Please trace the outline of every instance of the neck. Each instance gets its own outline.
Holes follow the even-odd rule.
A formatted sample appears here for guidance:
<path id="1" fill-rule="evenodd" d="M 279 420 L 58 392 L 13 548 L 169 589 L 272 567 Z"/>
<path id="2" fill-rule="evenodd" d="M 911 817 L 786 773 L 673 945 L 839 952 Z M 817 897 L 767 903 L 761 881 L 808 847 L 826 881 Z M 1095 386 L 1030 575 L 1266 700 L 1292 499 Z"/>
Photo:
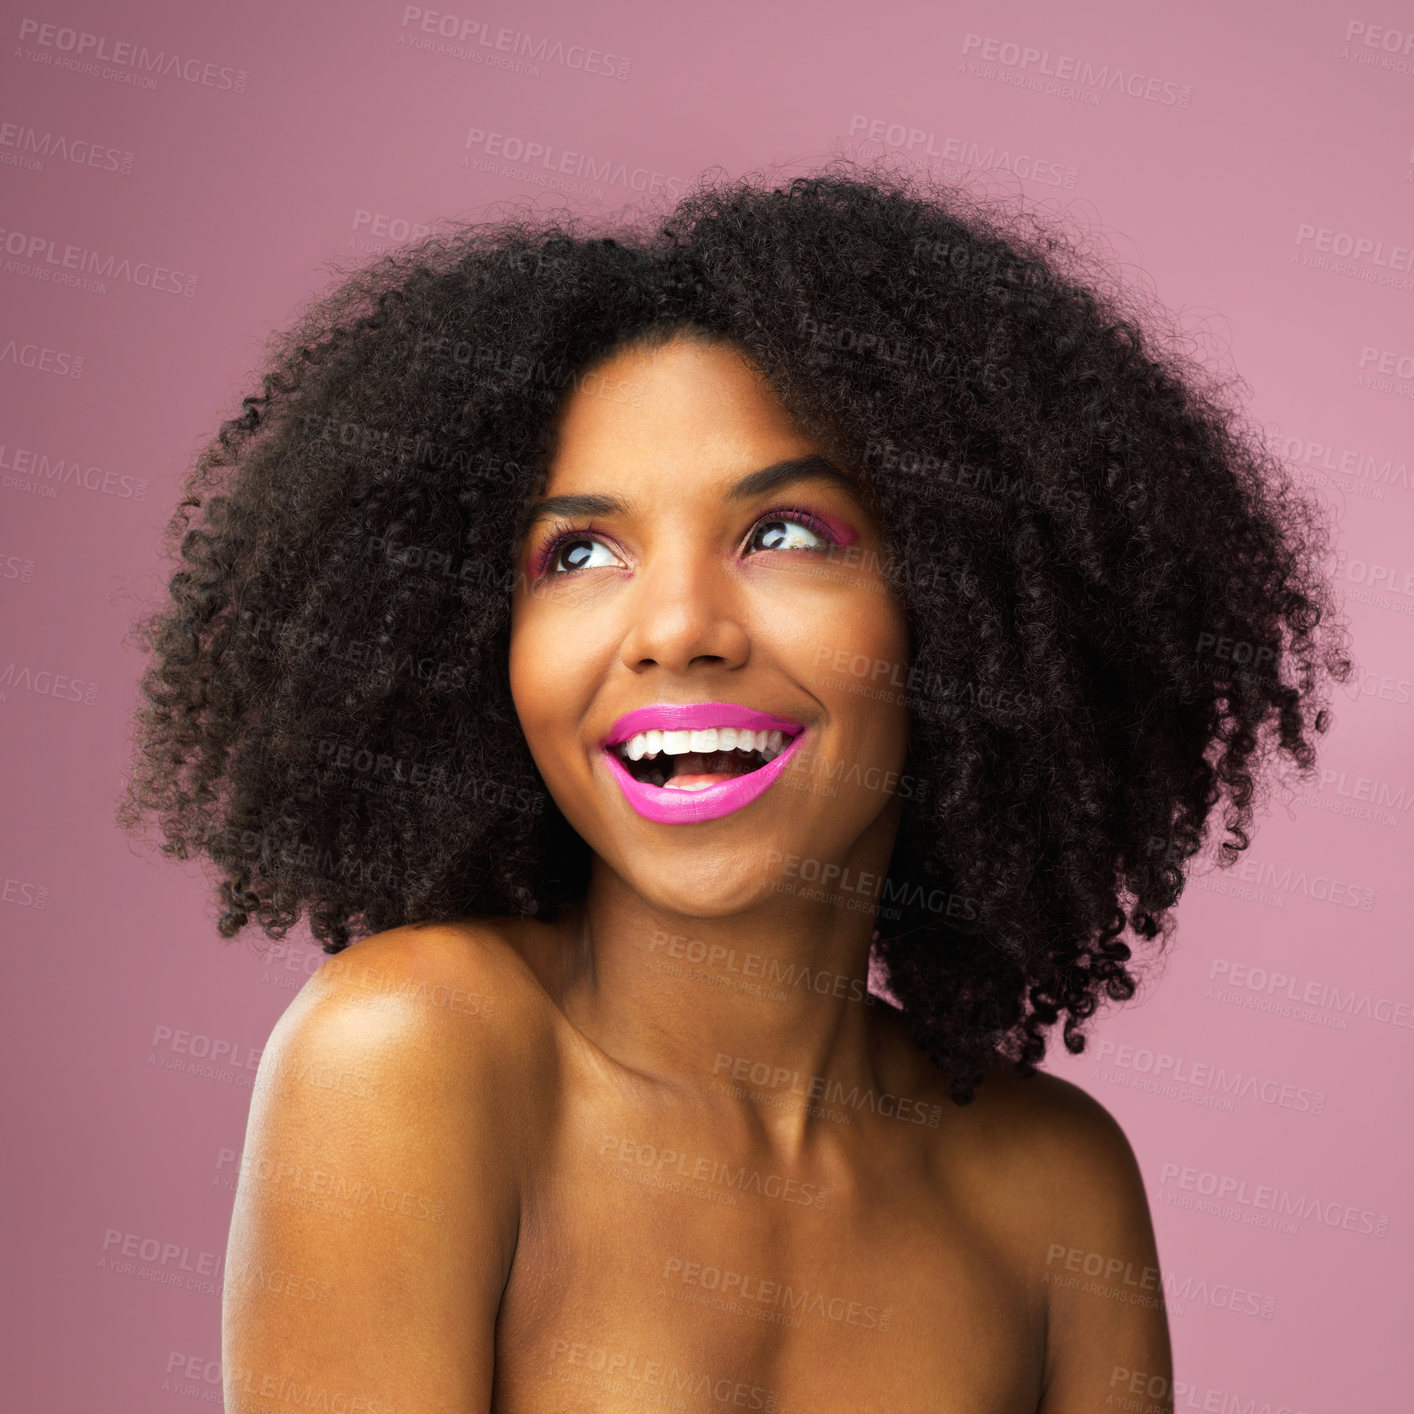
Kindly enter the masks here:
<path id="1" fill-rule="evenodd" d="M 585 899 L 565 909 L 557 924 L 563 952 L 559 1004 L 578 1030 L 617 1062 L 639 1074 L 697 1094 L 764 1131 L 773 1147 L 798 1154 L 815 1134 L 839 1132 L 842 1110 L 829 1107 L 829 1095 L 878 1095 L 887 1092 L 884 1032 L 895 1012 L 885 1003 L 868 999 L 869 953 L 877 906 L 867 878 L 883 879 L 892 845 L 892 833 L 850 850 L 849 873 L 835 876 L 834 892 L 823 900 L 804 896 L 817 888 L 796 878 L 787 892 L 771 892 L 745 909 L 720 917 L 689 916 L 653 905 L 596 856 Z M 853 1114 L 849 1122 L 857 1128 L 864 1114 Z"/>

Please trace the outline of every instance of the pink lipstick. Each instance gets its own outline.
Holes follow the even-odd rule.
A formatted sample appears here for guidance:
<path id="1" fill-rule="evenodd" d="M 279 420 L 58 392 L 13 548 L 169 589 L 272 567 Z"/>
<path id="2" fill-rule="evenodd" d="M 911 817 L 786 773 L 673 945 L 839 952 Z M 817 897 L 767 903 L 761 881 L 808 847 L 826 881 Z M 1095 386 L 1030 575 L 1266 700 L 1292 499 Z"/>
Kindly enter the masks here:
<path id="1" fill-rule="evenodd" d="M 650 822 L 665 824 L 702 823 L 736 812 L 760 797 L 783 772 L 797 749 L 806 728 L 799 722 L 736 704 L 714 702 L 687 704 L 664 704 L 636 709 L 620 717 L 600 744 L 606 766 L 631 808 Z M 671 776 L 673 758 L 689 757 L 698 766 L 695 773 L 679 776 L 680 785 L 659 785 L 637 778 L 616 747 L 641 735 L 645 735 L 634 750 L 666 765 Z M 753 769 L 737 770 L 748 758 L 730 758 L 739 747 L 735 739 L 741 732 L 762 733 L 779 732 L 788 742 L 776 756 Z M 704 774 L 703 751 L 692 751 L 680 734 L 665 743 L 662 733 L 682 734 L 726 728 L 733 732 L 732 745 L 718 746 L 709 753 L 727 768 Z M 762 754 L 761 744 L 746 749 Z"/>

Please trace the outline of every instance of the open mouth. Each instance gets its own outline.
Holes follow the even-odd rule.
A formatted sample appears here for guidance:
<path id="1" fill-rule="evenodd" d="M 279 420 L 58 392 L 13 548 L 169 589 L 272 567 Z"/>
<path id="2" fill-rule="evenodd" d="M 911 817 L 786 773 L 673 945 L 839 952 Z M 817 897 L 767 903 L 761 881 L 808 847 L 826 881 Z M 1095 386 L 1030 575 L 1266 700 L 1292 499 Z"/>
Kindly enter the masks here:
<path id="1" fill-rule="evenodd" d="M 746 729 L 722 728 L 699 731 L 644 731 L 609 748 L 636 781 L 660 788 L 699 791 L 759 770 L 788 747 L 794 735 L 780 730 L 751 731 Z"/>

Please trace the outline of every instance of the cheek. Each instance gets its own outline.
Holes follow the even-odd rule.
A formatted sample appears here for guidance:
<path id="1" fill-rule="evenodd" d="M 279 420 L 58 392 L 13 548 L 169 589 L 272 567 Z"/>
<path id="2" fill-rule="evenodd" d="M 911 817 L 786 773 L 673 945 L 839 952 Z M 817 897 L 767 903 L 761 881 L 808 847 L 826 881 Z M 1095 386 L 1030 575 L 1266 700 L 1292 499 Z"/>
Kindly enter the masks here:
<path id="1" fill-rule="evenodd" d="M 542 770 L 556 759 L 571 755 L 580 747 L 585 715 L 593 699 L 595 683 L 599 675 L 597 648 L 580 619 L 571 612 L 554 612 L 554 606 L 529 605 L 513 612 L 509 639 L 508 674 L 511 696 L 525 737 Z"/>
<path id="2" fill-rule="evenodd" d="M 887 663 L 889 670 L 908 667 L 909 637 L 904 607 L 883 591 L 868 590 L 848 604 L 840 606 L 838 613 L 831 616 L 830 641 L 851 657 L 853 677 L 863 673 L 868 677 L 884 671 L 879 665 Z M 860 660 L 863 656 L 870 660 L 868 669 Z"/>
<path id="3" fill-rule="evenodd" d="M 903 606 L 882 593 L 870 593 L 832 615 L 831 630 L 815 650 L 818 661 L 812 668 L 828 707 L 844 728 L 842 739 L 849 743 L 846 750 L 863 758 L 891 759 L 898 754 L 898 737 L 906 738 L 909 718 L 909 635 Z"/>
<path id="4" fill-rule="evenodd" d="M 888 594 L 881 592 L 877 596 L 881 602 L 865 632 L 879 645 L 881 652 L 894 660 L 906 663 L 909 653 L 910 636 L 905 608 L 901 603 Z"/>
<path id="5" fill-rule="evenodd" d="M 532 613 L 513 615 L 510 636 L 508 672 L 511 695 L 525 735 L 533 748 L 553 713 L 553 676 L 547 668 L 553 657 L 541 624 L 536 622 L 536 616 Z"/>

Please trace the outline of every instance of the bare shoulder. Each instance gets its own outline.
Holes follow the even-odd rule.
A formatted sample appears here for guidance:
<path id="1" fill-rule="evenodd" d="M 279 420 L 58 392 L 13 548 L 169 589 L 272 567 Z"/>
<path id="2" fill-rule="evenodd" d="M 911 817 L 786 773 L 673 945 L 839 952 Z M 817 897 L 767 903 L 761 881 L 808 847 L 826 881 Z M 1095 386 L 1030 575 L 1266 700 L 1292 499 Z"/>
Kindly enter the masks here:
<path id="1" fill-rule="evenodd" d="M 1139 1178 L 1134 1153 L 1120 1124 L 1102 1103 L 1076 1084 L 1041 1070 L 1026 1076 L 1012 1062 L 1001 1062 L 978 1088 L 973 1104 L 967 1107 L 980 1143 L 985 1144 L 997 1162 L 1014 1164 L 1045 1180 L 1047 1190 L 1057 1198 L 1073 1195 L 1076 1182 L 1089 1186 L 1099 1181 L 1124 1182 Z"/>
<path id="2" fill-rule="evenodd" d="M 1004 1062 L 983 1081 L 972 1104 L 961 1108 L 959 1130 L 977 1177 L 1005 1200 L 1008 1224 L 1033 1256 L 1039 1251 L 1044 1266 L 1046 1254 L 1058 1244 L 1066 1248 L 1123 1245 L 1134 1249 L 1153 1246 L 1147 1200 L 1139 1165 L 1127 1135 L 1107 1107 L 1078 1085 L 1040 1070 L 1024 1077 L 1013 1063 Z"/>
<path id="3" fill-rule="evenodd" d="M 400 1011 L 407 1021 L 416 1018 L 436 1028 L 457 1031 L 470 1037 L 489 1032 L 508 1045 L 527 1029 L 533 1034 L 548 1022 L 546 994 L 524 957 L 516 920 L 469 917 L 446 923 L 408 925 L 363 938 L 329 959 L 311 976 L 297 1001 L 327 1003 L 341 1009 Z"/>
<path id="4" fill-rule="evenodd" d="M 456 924 L 396 929 L 361 940 L 328 960 L 308 981 L 277 1022 L 263 1055 L 254 1087 L 227 1253 L 223 1308 L 227 1409 L 263 1409 L 287 1382 L 339 1390 L 371 1413 L 411 1403 L 428 1410 L 489 1408 L 495 1322 L 518 1242 L 523 1199 L 534 1177 L 540 1115 L 554 1084 L 554 1057 L 543 1049 L 549 1027 L 523 963 L 495 925 Z M 264 1384 L 245 1386 L 254 1371 Z"/>
<path id="5" fill-rule="evenodd" d="M 1025 1078 L 1008 1062 L 983 1081 L 963 1129 L 969 1136 L 968 1149 L 1002 1198 L 1009 1245 L 1047 1313 L 1046 1393 L 1039 1414 L 1061 1414 L 1098 1407 L 1116 1393 L 1146 1393 L 1149 1414 L 1171 1411 L 1172 1360 L 1156 1241 L 1141 1171 L 1129 1139 L 1108 1109 L 1080 1086 L 1041 1071 Z"/>
<path id="6" fill-rule="evenodd" d="M 509 1111 L 525 1114 L 554 1083 L 553 1027 L 547 997 L 515 944 L 515 920 L 467 919 L 456 922 L 405 926 L 360 939 L 326 961 L 310 977 L 278 1021 L 267 1048 L 281 1058 L 342 1057 L 346 1069 L 357 1061 L 390 1077 L 414 1080 L 449 1099 L 468 1083 L 505 1100 Z"/>

